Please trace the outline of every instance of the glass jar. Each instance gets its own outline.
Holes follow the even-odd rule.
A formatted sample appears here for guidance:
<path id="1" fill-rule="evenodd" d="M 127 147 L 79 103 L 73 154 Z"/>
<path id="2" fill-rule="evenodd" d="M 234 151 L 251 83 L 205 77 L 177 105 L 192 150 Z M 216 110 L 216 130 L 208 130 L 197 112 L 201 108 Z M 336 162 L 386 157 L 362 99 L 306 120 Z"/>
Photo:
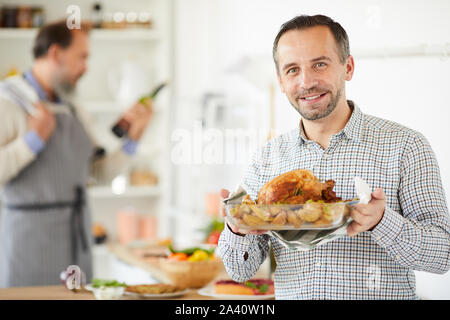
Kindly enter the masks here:
<path id="1" fill-rule="evenodd" d="M 17 26 L 17 13 L 18 9 L 15 7 L 3 7 L 2 10 L 2 27 L 7 28 L 16 28 Z"/>
<path id="2" fill-rule="evenodd" d="M 35 28 L 39 28 L 44 25 L 45 19 L 44 9 L 41 7 L 32 7 L 31 11 L 32 13 L 32 27 Z"/>
<path id="3" fill-rule="evenodd" d="M 17 15 L 17 27 L 20 28 L 31 28 L 32 26 L 32 12 L 31 7 L 27 6 L 21 6 L 18 8 Z"/>

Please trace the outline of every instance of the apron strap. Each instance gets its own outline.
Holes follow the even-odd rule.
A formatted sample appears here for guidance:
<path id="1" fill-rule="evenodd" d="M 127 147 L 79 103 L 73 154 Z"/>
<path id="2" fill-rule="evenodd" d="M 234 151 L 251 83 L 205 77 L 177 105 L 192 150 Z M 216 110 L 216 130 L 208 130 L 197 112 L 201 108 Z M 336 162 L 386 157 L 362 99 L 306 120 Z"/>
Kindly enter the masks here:
<path id="1" fill-rule="evenodd" d="M 37 204 L 6 204 L 5 207 L 10 210 L 21 210 L 25 211 L 30 210 L 46 210 L 51 209 L 72 208 L 70 220 L 71 220 L 70 228 L 71 230 L 71 255 L 73 264 L 77 265 L 79 261 L 78 252 L 78 242 L 81 242 L 83 252 L 86 252 L 88 245 L 87 237 L 83 222 L 83 207 L 86 205 L 84 188 L 80 186 L 76 186 L 75 191 L 75 201 L 60 202 Z"/>
<path id="2" fill-rule="evenodd" d="M 85 231 L 82 214 L 85 203 L 85 197 L 83 188 L 77 185 L 76 190 L 76 194 L 74 204 L 72 210 L 72 217 L 73 221 L 72 226 L 74 226 L 73 230 L 72 235 L 72 257 L 73 261 L 78 262 L 78 244 L 76 231 L 74 229 L 78 229 L 78 236 L 81 242 L 83 252 L 86 252 L 87 248 L 87 237 Z"/>

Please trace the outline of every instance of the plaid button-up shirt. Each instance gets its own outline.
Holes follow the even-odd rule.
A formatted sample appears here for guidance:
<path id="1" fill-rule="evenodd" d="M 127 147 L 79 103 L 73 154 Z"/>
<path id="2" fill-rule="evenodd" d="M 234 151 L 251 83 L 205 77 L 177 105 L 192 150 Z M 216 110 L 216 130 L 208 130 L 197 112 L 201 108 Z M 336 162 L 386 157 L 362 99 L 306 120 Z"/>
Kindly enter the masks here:
<path id="1" fill-rule="evenodd" d="M 271 140 L 256 154 L 241 184 L 254 200 L 259 190 L 264 184 L 282 173 L 297 169 L 311 169 L 320 180 L 333 179 L 336 183 L 335 188 L 336 194 L 344 199 L 356 198 L 353 179 L 356 175 L 365 180 L 371 188 L 382 187 L 386 195 L 386 208 L 382 219 L 375 228 L 352 237 L 345 236 L 307 251 L 289 250 L 276 239 L 266 234 L 240 236 L 233 233 L 226 227 L 220 237 L 218 251 L 231 278 L 239 283 L 250 279 L 257 271 L 269 253 L 269 241 L 272 245 L 277 265 L 274 275 L 276 299 L 416 299 L 414 269 L 442 274 L 450 269 L 450 228 L 449 215 L 436 158 L 428 142 L 422 134 L 391 121 L 364 114 L 352 101 L 348 101 L 353 110 L 351 117 L 342 131 L 332 136 L 329 146 L 325 150 L 315 142 L 307 139 L 301 127 Z"/>

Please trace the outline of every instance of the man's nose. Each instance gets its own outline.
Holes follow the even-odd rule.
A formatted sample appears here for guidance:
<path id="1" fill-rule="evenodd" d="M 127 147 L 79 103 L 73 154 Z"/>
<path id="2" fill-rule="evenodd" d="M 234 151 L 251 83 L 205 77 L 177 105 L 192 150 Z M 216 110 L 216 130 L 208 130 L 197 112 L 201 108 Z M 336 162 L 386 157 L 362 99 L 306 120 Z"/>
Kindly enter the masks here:
<path id="1" fill-rule="evenodd" d="M 300 75 L 299 79 L 299 83 L 300 87 L 307 90 L 308 89 L 310 89 L 318 85 L 318 80 L 316 76 L 312 70 L 304 69 L 303 69 Z"/>

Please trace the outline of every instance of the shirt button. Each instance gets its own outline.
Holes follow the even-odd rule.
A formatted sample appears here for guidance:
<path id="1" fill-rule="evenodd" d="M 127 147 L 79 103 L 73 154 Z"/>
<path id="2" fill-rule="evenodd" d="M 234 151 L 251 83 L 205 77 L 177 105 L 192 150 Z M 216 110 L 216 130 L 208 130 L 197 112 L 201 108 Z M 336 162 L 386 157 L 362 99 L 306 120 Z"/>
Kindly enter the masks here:
<path id="1" fill-rule="evenodd" d="M 400 260 L 400 256 L 398 255 L 396 255 L 395 258 L 396 260 Z"/>
<path id="2" fill-rule="evenodd" d="M 316 262 L 316 267 L 320 267 L 321 265 L 321 263 L 319 261 L 317 264 Z"/>
<path id="3" fill-rule="evenodd" d="M 381 237 L 380 235 L 376 235 L 375 237 L 378 241 L 379 239 L 380 241 Z"/>

